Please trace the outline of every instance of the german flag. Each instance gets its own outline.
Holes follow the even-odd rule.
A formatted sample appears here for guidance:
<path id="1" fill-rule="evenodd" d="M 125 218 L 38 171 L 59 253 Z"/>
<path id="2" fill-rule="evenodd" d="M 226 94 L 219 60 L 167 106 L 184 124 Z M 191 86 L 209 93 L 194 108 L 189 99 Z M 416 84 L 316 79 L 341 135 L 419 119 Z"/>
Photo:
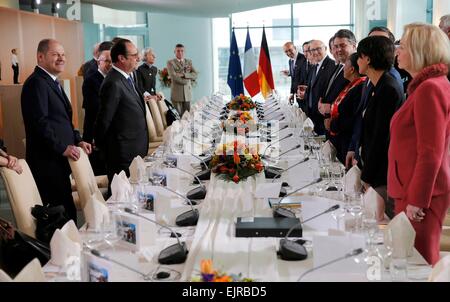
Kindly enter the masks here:
<path id="1" fill-rule="evenodd" d="M 274 86 L 273 76 L 272 71 L 269 51 L 266 38 L 265 29 L 263 27 L 263 32 L 261 45 L 260 52 L 258 70 L 258 75 L 261 92 L 264 98 L 266 99 L 275 87 Z"/>

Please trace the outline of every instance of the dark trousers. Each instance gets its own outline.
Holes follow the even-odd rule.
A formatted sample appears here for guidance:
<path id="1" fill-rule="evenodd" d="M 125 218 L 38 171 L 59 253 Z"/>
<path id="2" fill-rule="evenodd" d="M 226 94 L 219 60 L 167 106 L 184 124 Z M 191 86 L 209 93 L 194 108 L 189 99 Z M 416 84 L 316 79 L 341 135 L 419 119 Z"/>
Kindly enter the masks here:
<path id="1" fill-rule="evenodd" d="M 13 73 L 13 83 L 15 84 L 19 84 L 18 80 L 19 74 L 19 65 L 17 64 L 16 66 L 12 65 Z"/>
<path id="2" fill-rule="evenodd" d="M 30 167 L 42 200 L 43 204 L 53 206 L 63 205 L 65 209 L 66 213 L 69 218 L 74 220 L 75 224 L 77 223 L 77 211 L 73 200 L 70 179 L 71 170 L 67 160 L 64 156 L 53 161 L 30 162 Z"/>

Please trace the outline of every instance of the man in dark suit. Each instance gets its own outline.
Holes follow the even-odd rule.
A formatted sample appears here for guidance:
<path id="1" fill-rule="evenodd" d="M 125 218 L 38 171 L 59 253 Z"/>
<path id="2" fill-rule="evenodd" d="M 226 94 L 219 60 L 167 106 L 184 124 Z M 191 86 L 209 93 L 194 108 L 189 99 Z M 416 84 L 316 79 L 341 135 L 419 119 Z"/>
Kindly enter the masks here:
<path id="1" fill-rule="evenodd" d="M 312 40 L 310 46 L 311 56 L 316 64 L 311 71 L 311 82 L 305 94 L 305 98 L 307 105 L 307 115 L 313 122 L 315 126 L 314 131 L 319 135 L 325 134 L 324 119 L 323 115 L 319 112 L 318 107 L 319 101 L 323 96 L 326 90 L 329 80 L 335 69 L 335 62 L 327 56 L 327 48 L 323 42 L 318 40 Z"/>
<path id="2" fill-rule="evenodd" d="M 335 35 L 333 41 L 333 45 L 335 49 L 335 54 L 338 61 L 334 71 L 330 78 L 323 98 L 319 103 L 319 111 L 324 117 L 325 126 L 328 131 L 329 127 L 331 106 L 344 88 L 349 84 L 349 81 L 344 78 L 344 67 L 345 63 L 350 56 L 352 54 L 356 52 L 356 39 L 353 33 L 349 30 L 344 29 L 338 31 Z"/>
<path id="3" fill-rule="evenodd" d="M 85 110 L 83 133 L 83 140 L 93 145 L 93 151 L 89 158 L 95 175 L 106 175 L 106 165 L 96 147 L 93 139 L 94 125 L 98 112 L 100 104 L 100 100 L 99 91 L 104 79 L 112 66 L 110 51 L 113 43 L 109 41 L 105 41 L 100 44 L 99 49 L 100 53 L 97 61 L 98 65 L 98 69 L 87 76 L 83 82 L 82 90 L 83 96 L 83 107 Z"/>
<path id="4" fill-rule="evenodd" d="M 298 85 L 302 82 L 302 78 L 306 78 L 306 74 L 303 74 L 301 69 L 304 62 L 306 62 L 306 59 L 304 55 L 298 52 L 293 42 L 286 42 L 283 47 L 283 51 L 289 58 L 288 65 L 289 63 L 289 70 L 282 71 L 285 76 L 290 76 L 291 78 L 290 96 L 289 100 L 292 101 L 294 100 L 294 94 L 296 94 Z"/>
<path id="5" fill-rule="evenodd" d="M 99 54 L 99 49 L 100 43 L 98 43 L 94 45 L 92 56 L 93 54 L 93 58 L 82 65 L 82 74 L 85 79 L 89 74 L 90 74 L 96 71 L 97 69 L 97 62 Z"/>
<path id="6" fill-rule="evenodd" d="M 21 97 L 21 105 L 26 135 L 26 158 L 35 180 L 43 203 L 53 206 L 64 204 L 68 216 L 76 222 L 76 209 L 73 202 L 71 186 L 69 177 L 71 170 L 67 159 L 78 160 L 80 156 L 77 146 L 81 147 L 87 154 L 91 154 L 91 144 L 82 141 L 78 131 L 74 130 L 72 123 L 72 110 L 70 102 L 57 80 L 57 76 L 64 71 L 65 57 L 63 46 L 57 40 L 45 39 L 40 42 L 37 51 L 37 59 L 38 65 L 24 84 Z"/>
<path id="7" fill-rule="evenodd" d="M 145 105 L 142 95 L 135 86 L 135 83 L 130 75 L 136 68 L 139 60 L 139 54 L 137 49 L 131 41 L 123 39 L 115 43 L 111 50 L 111 58 L 114 65 L 106 77 L 100 89 L 100 107 L 94 131 L 94 136 L 96 145 L 104 155 L 106 160 L 107 175 L 110 184 L 115 173 L 118 173 L 123 170 L 129 175 L 129 167 L 134 157 L 138 156 L 145 157 L 148 151 L 148 136 Z"/>

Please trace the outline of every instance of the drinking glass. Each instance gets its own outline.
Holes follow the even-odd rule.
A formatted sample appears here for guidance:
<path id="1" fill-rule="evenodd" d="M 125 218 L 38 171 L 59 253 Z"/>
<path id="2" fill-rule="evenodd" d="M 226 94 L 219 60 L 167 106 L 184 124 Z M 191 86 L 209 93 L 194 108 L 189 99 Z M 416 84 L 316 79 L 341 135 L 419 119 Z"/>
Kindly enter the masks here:
<path id="1" fill-rule="evenodd" d="M 112 213 L 110 221 L 104 221 L 103 224 L 103 229 L 104 239 L 107 244 L 113 249 L 115 249 L 115 245 L 121 240 L 123 235 L 123 231 L 121 225 L 121 221 L 120 216 L 117 211 L 116 213 Z"/>
<path id="2" fill-rule="evenodd" d="M 348 210 L 351 215 L 353 219 L 353 228 L 352 228 L 354 232 L 358 232 L 360 229 L 361 222 L 361 218 L 363 211 L 362 198 L 362 194 L 358 192 L 352 192 L 346 196 L 348 200 Z"/>

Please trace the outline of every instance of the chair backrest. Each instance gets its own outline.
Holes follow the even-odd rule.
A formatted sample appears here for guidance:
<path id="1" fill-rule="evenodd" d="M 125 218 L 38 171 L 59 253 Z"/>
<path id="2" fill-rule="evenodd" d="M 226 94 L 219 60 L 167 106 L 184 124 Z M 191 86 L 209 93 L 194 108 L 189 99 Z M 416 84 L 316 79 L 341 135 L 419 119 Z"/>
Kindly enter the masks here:
<path id="1" fill-rule="evenodd" d="M 42 201 L 37 187 L 29 166 L 24 159 L 20 159 L 19 162 L 23 170 L 21 174 L 17 174 L 17 172 L 4 167 L 0 168 L 1 174 L 4 180 L 5 186 L 18 229 L 26 234 L 35 238 L 36 223 L 31 213 L 31 208 L 37 204 L 42 206 Z"/>
<path id="2" fill-rule="evenodd" d="M 166 114 L 168 110 L 168 108 L 164 100 L 159 100 L 161 101 L 157 101 L 158 106 L 161 116 L 164 128 L 165 129 L 166 129 L 168 125 L 167 124 Z"/>
<path id="3" fill-rule="evenodd" d="M 161 137 L 163 136 L 164 130 L 164 126 L 162 121 L 161 114 L 158 107 L 157 103 L 155 101 L 151 101 L 149 102 L 148 103 L 150 108 L 151 114 L 153 118 L 155 124 L 156 130 L 156 134 Z"/>
<path id="4" fill-rule="evenodd" d="M 76 161 L 69 159 L 68 160 L 72 171 L 72 175 L 75 181 L 79 198 L 80 208 L 83 209 L 91 196 L 95 194 L 98 200 L 105 202 L 101 192 L 98 188 L 97 182 L 90 163 L 88 156 L 82 149 L 78 147 L 80 154 L 80 158 Z"/>
<path id="5" fill-rule="evenodd" d="M 162 141 L 162 137 L 158 135 L 157 134 L 155 123 L 151 113 L 148 105 L 146 105 L 146 119 L 148 130 L 149 138 L 149 142 L 155 142 Z"/>

